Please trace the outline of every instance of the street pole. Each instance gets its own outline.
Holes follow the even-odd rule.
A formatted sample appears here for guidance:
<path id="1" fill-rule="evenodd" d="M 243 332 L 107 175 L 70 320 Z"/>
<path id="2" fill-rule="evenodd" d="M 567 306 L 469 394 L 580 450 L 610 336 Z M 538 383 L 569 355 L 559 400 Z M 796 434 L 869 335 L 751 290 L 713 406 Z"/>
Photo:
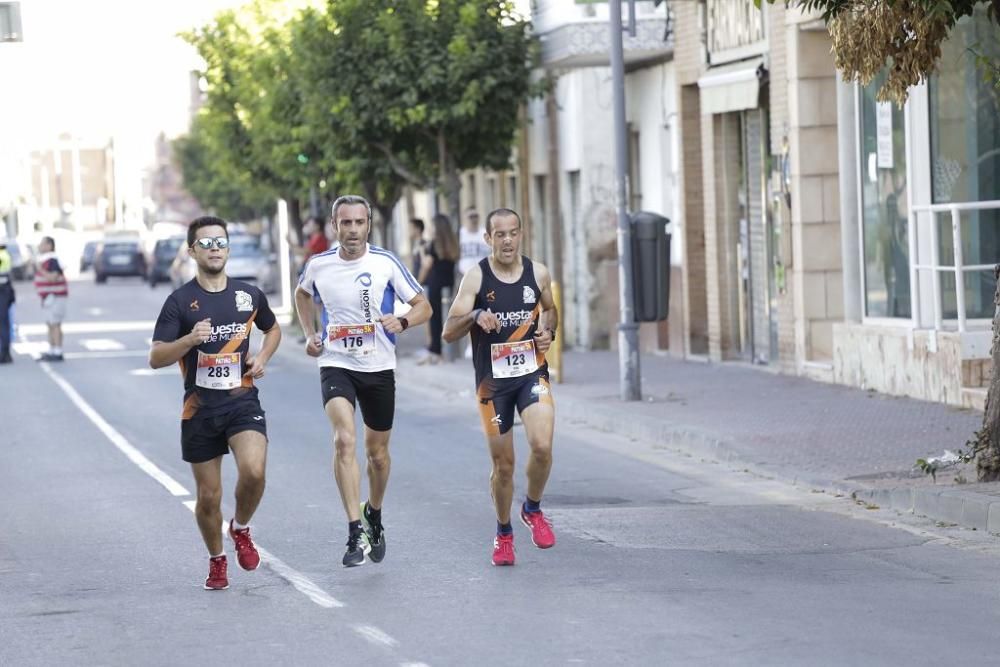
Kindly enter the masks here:
<path id="1" fill-rule="evenodd" d="M 635 321 L 633 309 L 633 286 L 631 231 L 626 205 L 627 142 L 625 110 L 623 37 L 621 0 L 610 0 L 611 59 L 613 95 L 613 112 L 615 152 L 616 207 L 618 216 L 617 245 L 619 260 L 619 279 L 620 319 L 618 329 L 618 341 L 620 362 L 621 400 L 626 401 L 641 401 L 641 385 L 638 346 L 638 325 Z"/>

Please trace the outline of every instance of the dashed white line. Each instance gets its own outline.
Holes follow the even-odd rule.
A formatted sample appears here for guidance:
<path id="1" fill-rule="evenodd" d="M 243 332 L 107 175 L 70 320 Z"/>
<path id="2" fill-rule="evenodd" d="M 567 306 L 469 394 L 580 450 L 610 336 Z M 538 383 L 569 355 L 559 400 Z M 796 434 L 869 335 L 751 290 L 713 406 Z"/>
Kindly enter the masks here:
<path id="1" fill-rule="evenodd" d="M 116 339 L 104 338 L 88 338 L 79 341 L 82 346 L 89 351 L 96 352 L 120 351 L 125 349 L 125 345 Z"/>
<path id="2" fill-rule="evenodd" d="M 64 334 L 83 334 L 138 331 L 151 331 L 155 325 L 155 320 L 147 321 L 108 321 L 74 322 L 64 323 L 62 328 Z M 43 323 L 35 323 L 18 325 L 18 331 L 20 336 L 43 335 L 47 334 L 47 325 Z"/>
<path id="3" fill-rule="evenodd" d="M 318 605 L 325 608 L 341 608 L 346 605 L 325 592 L 309 579 L 257 544 L 257 549 L 263 563 L 272 569 L 278 576 L 287 581 L 297 590 L 305 595 Z M 182 502 L 190 511 L 194 512 L 196 507 L 195 499 Z M 223 534 L 227 533 L 224 523 L 220 528 Z"/>
<path id="4" fill-rule="evenodd" d="M 297 590 L 308 597 L 316 604 L 325 608 L 340 608 L 346 605 L 334 598 L 321 589 L 304 575 L 295 570 L 269 552 L 258 545 L 258 550 L 264 563 L 269 567 L 279 576 L 287 581 Z"/>
<path id="5" fill-rule="evenodd" d="M 356 633 L 371 643 L 388 648 L 395 648 L 399 642 L 377 627 L 368 625 L 355 625 L 351 627 Z"/>
<path id="6" fill-rule="evenodd" d="M 53 370 L 48 363 L 43 362 L 39 365 L 67 395 L 71 400 L 102 432 L 105 436 L 137 466 L 162 485 L 175 496 L 186 496 L 190 494 L 186 489 L 161 470 L 134 447 L 90 406 L 69 383 Z M 276 574 L 290 583 L 294 588 L 308 597 L 319 606 L 326 608 L 344 607 L 343 603 L 329 595 L 310 580 L 258 545 L 258 550 L 264 561 Z M 194 513 L 196 500 L 187 500 L 182 503 Z"/>
<path id="7" fill-rule="evenodd" d="M 50 368 L 50 364 L 43 362 L 38 365 L 64 392 L 80 410 L 108 439 L 111 443 L 144 472 L 163 486 L 174 496 L 186 496 L 191 495 L 186 489 L 159 468 L 132 445 L 113 427 L 64 379 Z"/>

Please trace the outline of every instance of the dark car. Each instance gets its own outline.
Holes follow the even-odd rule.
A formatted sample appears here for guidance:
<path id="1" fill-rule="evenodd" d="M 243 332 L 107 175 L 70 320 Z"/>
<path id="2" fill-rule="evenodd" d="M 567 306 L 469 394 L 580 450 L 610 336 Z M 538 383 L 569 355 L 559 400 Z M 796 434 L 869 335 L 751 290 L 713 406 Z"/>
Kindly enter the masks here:
<path id="1" fill-rule="evenodd" d="M 80 271 L 81 273 L 90 268 L 93 264 L 94 257 L 101 241 L 88 241 L 84 246 L 81 256 L 80 263 Z"/>
<path id="2" fill-rule="evenodd" d="M 148 271 L 147 278 L 150 286 L 154 287 L 160 282 L 169 282 L 171 265 L 179 250 L 185 244 L 185 237 L 178 236 L 159 239 L 155 242 L 148 265 Z"/>
<path id="3" fill-rule="evenodd" d="M 113 240 L 105 240 L 99 247 L 95 255 L 93 264 L 96 283 L 105 283 L 109 275 L 146 277 L 146 263 L 140 241 L 136 239 L 115 239 Z"/>

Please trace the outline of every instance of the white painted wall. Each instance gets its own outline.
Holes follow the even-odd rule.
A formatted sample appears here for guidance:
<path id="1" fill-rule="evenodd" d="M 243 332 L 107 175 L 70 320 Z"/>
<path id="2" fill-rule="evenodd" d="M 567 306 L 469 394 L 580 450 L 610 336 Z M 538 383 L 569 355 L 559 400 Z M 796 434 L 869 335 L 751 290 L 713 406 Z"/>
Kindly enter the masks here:
<path id="1" fill-rule="evenodd" d="M 642 197 L 641 209 L 669 217 L 672 221 L 680 219 L 677 175 L 675 165 L 679 164 L 679 148 L 677 126 L 674 67 L 672 61 L 633 72 L 626 76 L 626 115 L 628 120 L 640 134 L 639 166 Z M 679 265 L 683 256 L 679 235 L 675 233 L 672 244 L 672 264 Z"/>
<path id="2" fill-rule="evenodd" d="M 532 16 L 533 25 L 536 31 L 541 34 L 558 28 L 570 23 L 591 22 L 608 22 L 610 14 L 608 2 L 599 2 L 584 4 L 579 4 L 574 0 L 535 0 L 535 10 Z M 665 11 L 663 6 L 656 8 L 651 0 L 636 0 L 636 17 L 643 17 L 654 15 L 662 16 Z M 628 12 L 627 1 L 623 0 L 622 5 L 623 23 L 627 23 Z"/>

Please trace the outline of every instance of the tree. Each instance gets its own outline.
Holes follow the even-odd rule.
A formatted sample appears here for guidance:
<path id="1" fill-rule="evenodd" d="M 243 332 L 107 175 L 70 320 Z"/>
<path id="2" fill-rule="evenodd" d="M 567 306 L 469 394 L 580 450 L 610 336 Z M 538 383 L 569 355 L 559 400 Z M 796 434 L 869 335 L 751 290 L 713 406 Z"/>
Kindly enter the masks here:
<path id="1" fill-rule="evenodd" d="M 260 195 L 288 199 L 293 226 L 300 228 L 299 203 L 312 185 L 325 176 L 319 172 L 320 149 L 303 128 L 300 91 L 290 73 L 293 63 L 287 27 L 295 9 L 295 3 L 285 3 L 274 0 L 256 0 L 243 8 L 219 12 L 207 26 L 184 33 L 183 37 L 196 48 L 205 63 L 203 74 L 207 87 L 204 106 L 200 109 L 193 126 L 199 134 L 182 146 L 189 169 L 198 166 L 202 171 L 190 175 L 217 185 L 227 178 L 254 202 Z M 224 195 L 232 188 L 202 187 L 203 205 L 214 207 L 229 203 Z M 199 188 L 185 170 L 185 179 L 195 190 Z M 193 154 L 198 150 L 205 151 L 200 157 Z"/>
<path id="2" fill-rule="evenodd" d="M 183 176 L 185 187 L 203 206 L 221 217 L 232 220 L 246 220 L 258 217 L 273 206 L 274 197 L 254 186 L 247 171 L 237 168 L 226 156 L 225 148 L 214 145 L 214 139 L 219 134 L 202 128 L 214 118 L 207 116 L 198 116 L 194 120 L 188 134 L 173 140 L 174 155 Z"/>
<path id="3" fill-rule="evenodd" d="M 832 36 L 836 65 L 846 79 L 867 85 L 885 68 L 888 77 L 876 96 L 881 101 L 892 101 L 901 107 L 906 101 L 909 89 L 933 74 L 941 55 L 941 45 L 960 18 L 972 15 L 979 5 L 988 7 L 988 14 L 994 23 L 1000 23 L 1000 0 L 800 0 L 795 4 L 808 11 L 820 10 Z M 980 56 L 977 61 L 987 78 L 1000 88 L 1000 64 Z"/>
<path id="4" fill-rule="evenodd" d="M 368 199 L 377 213 L 375 221 L 383 241 L 389 240 L 388 226 L 393 209 L 400 198 L 407 180 L 394 171 L 377 148 L 376 143 L 389 140 L 389 129 L 378 124 L 380 117 L 378 106 L 371 106 L 362 113 L 358 105 L 371 99 L 356 97 L 348 86 L 356 84 L 353 60 L 343 54 L 344 42 L 338 38 L 341 31 L 328 11 L 306 10 L 290 26 L 292 52 L 290 72 L 301 95 L 302 132 L 316 145 L 324 147 L 317 160 L 318 169 L 335 176 L 336 185 L 340 192 L 359 192 Z M 367 124 L 360 123 L 357 118 L 364 118 Z"/>
<path id="5" fill-rule="evenodd" d="M 482 166 L 499 169 L 507 168 L 518 122 L 518 108 L 531 92 L 530 77 L 533 49 L 527 22 L 514 13 L 512 2 L 501 0 L 336 0 L 329 2 L 324 16 L 308 12 L 304 15 L 299 52 L 307 61 L 312 85 L 306 106 L 310 127 L 327 137 L 335 149 L 337 166 L 354 171 L 361 183 L 377 184 L 390 193 L 397 193 L 405 182 L 424 188 L 433 183 L 445 192 L 450 214 L 458 216 L 459 170 Z"/>

